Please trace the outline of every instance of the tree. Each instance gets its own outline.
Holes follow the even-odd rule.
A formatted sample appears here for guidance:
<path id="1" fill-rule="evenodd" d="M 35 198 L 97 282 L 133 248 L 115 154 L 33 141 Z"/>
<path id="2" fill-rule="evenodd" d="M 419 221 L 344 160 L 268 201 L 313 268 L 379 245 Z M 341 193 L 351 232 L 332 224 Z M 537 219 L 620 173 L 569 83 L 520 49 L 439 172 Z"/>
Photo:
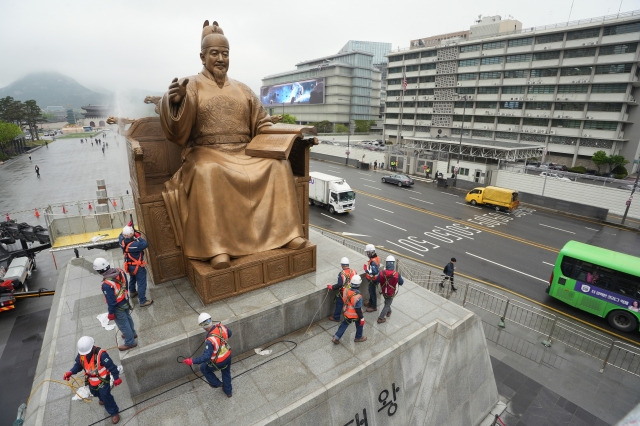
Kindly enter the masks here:
<path id="1" fill-rule="evenodd" d="M 375 125 L 375 121 L 371 120 L 355 120 L 355 132 L 360 133 L 369 133 L 372 126 Z"/>
<path id="2" fill-rule="evenodd" d="M 606 153 L 605 151 L 602 150 L 595 152 L 592 157 L 592 160 L 596 166 L 598 171 L 598 174 L 600 174 L 600 167 L 609 163 L 609 158 Z"/>
<path id="3" fill-rule="evenodd" d="M 339 133 L 348 133 L 349 131 L 349 127 L 343 124 L 336 124 L 336 132 Z"/>
<path id="4" fill-rule="evenodd" d="M 625 156 L 617 155 L 610 155 L 609 158 L 609 163 L 611 167 L 612 170 L 616 169 L 619 166 L 623 166 L 629 163 L 630 162 L 623 157 Z"/>
<path id="5" fill-rule="evenodd" d="M 37 124 L 38 121 L 42 121 L 42 111 L 38 105 L 37 105 L 35 100 L 29 100 L 24 103 L 24 110 L 25 114 L 24 119 L 26 123 L 29 127 L 29 131 L 33 140 L 38 139 Z"/>
<path id="6" fill-rule="evenodd" d="M 283 116 L 282 123 L 291 124 L 296 124 L 296 117 L 289 114 L 284 114 Z"/>
<path id="7" fill-rule="evenodd" d="M 324 120 L 324 121 L 312 123 L 316 128 L 318 133 L 329 133 L 331 132 L 333 127 L 332 123 L 327 120 Z"/>
<path id="8" fill-rule="evenodd" d="M 16 138 L 22 134 L 21 128 L 17 125 L 13 123 L 9 123 L 0 121 L 0 160 L 4 160 L 8 158 L 7 145 Z"/>

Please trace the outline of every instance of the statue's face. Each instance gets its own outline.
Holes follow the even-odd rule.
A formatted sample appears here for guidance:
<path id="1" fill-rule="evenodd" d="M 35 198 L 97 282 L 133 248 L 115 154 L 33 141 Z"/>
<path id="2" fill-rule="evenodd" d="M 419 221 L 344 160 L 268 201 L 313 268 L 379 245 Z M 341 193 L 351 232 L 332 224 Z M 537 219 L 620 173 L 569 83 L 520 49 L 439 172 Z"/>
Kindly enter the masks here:
<path id="1" fill-rule="evenodd" d="M 226 74 L 229 67 L 229 48 L 224 46 L 207 46 L 201 51 L 200 56 L 202 63 L 209 72 L 216 73 L 216 72 Z"/>

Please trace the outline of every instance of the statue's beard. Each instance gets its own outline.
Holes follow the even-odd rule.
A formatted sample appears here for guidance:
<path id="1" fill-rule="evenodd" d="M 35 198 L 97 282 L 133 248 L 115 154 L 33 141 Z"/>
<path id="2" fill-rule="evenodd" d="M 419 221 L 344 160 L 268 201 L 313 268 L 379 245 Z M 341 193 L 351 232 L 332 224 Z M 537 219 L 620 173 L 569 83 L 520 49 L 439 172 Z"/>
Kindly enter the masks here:
<path id="1" fill-rule="evenodd" d="M 224 85 L 227 71 L 218 68 L 214 68 L 213 70 L 213 74 L 214 80 L 221 89 Z"/>

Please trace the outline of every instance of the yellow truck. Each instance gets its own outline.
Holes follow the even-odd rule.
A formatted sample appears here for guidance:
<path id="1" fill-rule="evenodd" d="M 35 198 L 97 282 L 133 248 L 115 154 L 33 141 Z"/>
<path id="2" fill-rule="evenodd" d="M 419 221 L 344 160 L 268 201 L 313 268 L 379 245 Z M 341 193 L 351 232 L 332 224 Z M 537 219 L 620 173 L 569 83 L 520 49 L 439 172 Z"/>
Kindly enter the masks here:
<path id="1" fill-rule="evenodd" d="M 479 204 L 494 207 L 496 211 L 504 210 L 511 211 L 517 208 L 519 204 L 518 192 L 514 190 L 498 187 L 489 186 L 485 187 L 477 187 L 468 192 L 465 198 L 465 201 L 473 205 Z"/>

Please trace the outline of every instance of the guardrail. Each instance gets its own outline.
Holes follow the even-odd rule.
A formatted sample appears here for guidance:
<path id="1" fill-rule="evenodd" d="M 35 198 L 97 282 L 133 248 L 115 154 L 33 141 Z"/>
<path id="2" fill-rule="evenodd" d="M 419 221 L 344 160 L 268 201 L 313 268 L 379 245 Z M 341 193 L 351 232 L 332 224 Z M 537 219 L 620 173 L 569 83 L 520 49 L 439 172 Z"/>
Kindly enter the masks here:
<path id="1" fill-rule="evenodd" d="M 608 338 L 599 333 L 569 322 L 542 308 L 527 304 L 505 296 L 484 286 L 456 277 L 455 282 L 458 291 L 452 292 L 447 284 L 444 289 L 439 286 L 442 281 L 442 271 L 419 263 L 398 254 L 377 248 L 377 253 L 383 263 L 388 253 L 396 257 L 399 271 L 403 277 L 470 310 L 478 309 L 494 315 L 499 318 L 498 327 L 505 328 L 509 324 L 516 324 L 543 336 L 542 344 L 548 348 L 556 341 L 603 362 L 599 371 L 603 373 L 607 365 L 614 367 L 640 377 L 640 349 L 635 346 Z M 364 245 L 347 237 L 313 227 L 321 234 L 338 242 L 350 249 L 364 254 Z"/>

